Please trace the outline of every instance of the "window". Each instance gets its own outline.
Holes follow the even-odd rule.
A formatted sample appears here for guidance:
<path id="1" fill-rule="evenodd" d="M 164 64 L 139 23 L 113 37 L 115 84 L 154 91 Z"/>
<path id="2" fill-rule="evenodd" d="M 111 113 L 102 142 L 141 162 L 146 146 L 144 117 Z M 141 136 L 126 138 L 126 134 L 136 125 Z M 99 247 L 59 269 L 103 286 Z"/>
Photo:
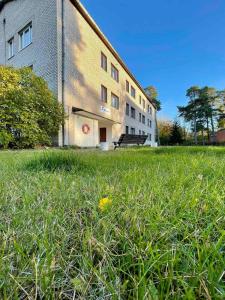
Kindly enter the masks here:
<path id="1" fill-rule="evenodd" d="M 30 24 L 24 28 L 20 33 L 19 31 L 20 41 L 20 50 L 24 49 L 26 47 L 32 43 L 32 24 Z"/>
<path id="2" fill-rule="evenodd" d="M 152 127 L 152 121 L 150 119 L 149 126 L 151 129 Z"/>
<path id="3" fill-rule="evenodd" d="M 111 106 L 117 109 L 119 109 L 119 99 L 116 95 L 112 93 L 111 100 Z"/>
<path id="4" fill-rule="evenodd" d="M 134 98 L 136 98 L 136 91 L 132 85 L 131 87 L 131 96 Z"/>
<path id="5" fill-rule="evenodd" d="M 107 59 L 106 54 L 105 56 L 102 52 L 101 55 L 101 65 L 102 69 L 104 69 L 107 73 Z"/>
<path id="6" fill-rule="evenodd" d="M 135 128 L 131 128 L 131 134 L 134 135 L 135 135 Z"/>
<path id="7" fill-rule="evenodd" d="M 142 123 L 145 124 L 145 117 L 146 116 L 142 115 Z"/>
<path id="8" fill-rule="evenodd" d="M 135 110 L 132 106 L 131 109 L 131 116 L 134 120 L 136 116 L 135 117 L 136 113 Z"/>
<path id="9" fill-rule="evenodd" d="M 129 128 L 130 127 L 126 126 L 126 134 L 129 134 Z"/>
<path id="10" fill-rule="evenodd" d="M 142 131 L 142 135 L 145 135 L 145 131 Z"/>
<path id="11" fill-rule="evenodd" d="M 130 89 L 130 85 L 128 81 L 126 81 L 126 90 L 129 94 Z"/>
<path id="12" fill-rule="evenodd" d="M 139 130 L 139 135 L 141 135 L 141 130 Z"/>
<path id="13" fill-rule="evenodd" d="M 142 101 L 143 109 L 145 109 L 145 100 L 143 99 Z"/>
<path id="14" fill-rule="evenodd" d="M 12 58 L 14 55 L 14 38 L 13 38 L 9 40 L 8 43 L 8 59 Z"/>
<path id="15" fill-rule="evenodd" d="M 101 85 L 101 100 L 106 103 L 107 103 L 107 88 L 105 86 Z"/>
<path id="16" fill-rule="evenodd" d="M 139 113 L 139 122 L 142 122 L 142 115 L 143 114 Z"/>
<path id="17" fill-rule="evenodd" d="M 149 126 L 150 122 L 149 118 L 147 121 L 147 125 Z"/>
<path id="18" fill-rule="evenodd" d="M 150 113 L 152 116 L 152 107 L 150 107 Z"/>
<path id="19" fill-rule="evenodd" d="M 129 105 L 130 104 L 126 103 L 126 115 L 129 116 Z"/>
<path id="20" fill-rule="evenodd" d="M 142 103 L 142 99 L 140 95 L 139 97 L 139 103 L 141 106 Z"/>
<path id="21" fill-rule="evenodd" d="M 148 138 L 151 142 L 152 138 L 152 135 L 150 134 L 148 134 Z"/>
<path id="22" fill-rule="evenodd" d="M 114 80 L 118 82 L 119 82 L 119 72 L 116 67 L 112 64 L 111 65 L 111 75 Z"/>

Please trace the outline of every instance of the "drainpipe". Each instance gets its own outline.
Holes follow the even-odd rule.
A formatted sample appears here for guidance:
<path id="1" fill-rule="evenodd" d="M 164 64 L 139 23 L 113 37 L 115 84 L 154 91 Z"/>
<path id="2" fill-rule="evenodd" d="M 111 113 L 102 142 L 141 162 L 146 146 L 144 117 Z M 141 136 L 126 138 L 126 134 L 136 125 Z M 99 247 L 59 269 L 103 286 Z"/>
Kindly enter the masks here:
<path id="1" fill-rule="evenodd" d="M 62 103 L 64 110 L 65 108 L 65 99 L 64 95 L 65 87 L 65 26 L 64 13 L 65 9 L 64 4 L 64 0 L 62 0 L 61 3 L 62 4 L 61 9 L 61 13 L 62 31 Z M 65 146 L 65 126 L 63 123 L 62 128 L 62 146 Z"/>
<path id="2" fill-rule="evenodd" d="M 5 67 L 6 65 L 6 60 L 7 62 L 6 55 L 6 20 L 4 17 L 3 22 L 3 26 L 4 40 L 4 57 Z"/>

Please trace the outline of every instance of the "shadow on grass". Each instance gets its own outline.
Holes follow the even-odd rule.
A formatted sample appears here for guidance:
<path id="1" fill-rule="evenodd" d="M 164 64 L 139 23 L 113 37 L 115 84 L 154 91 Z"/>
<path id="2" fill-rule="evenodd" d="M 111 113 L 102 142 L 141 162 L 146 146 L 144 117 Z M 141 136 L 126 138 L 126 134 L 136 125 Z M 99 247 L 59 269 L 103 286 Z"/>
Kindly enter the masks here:
<path id="1" fill-rule="evenodd" d="M 92 173 L 94 170 L 93 166 L 90 165 L 85 162 L 79 157 L 75 154 L 71 152 L 72 153 L 60 152 L 46 152 L 38 156 L 34 159 L 25 164 L 24 169 L 27 171 L 33 171 L 37 172 L 40 171 L 57 172 L 61 172 L 84 173 Z"/>

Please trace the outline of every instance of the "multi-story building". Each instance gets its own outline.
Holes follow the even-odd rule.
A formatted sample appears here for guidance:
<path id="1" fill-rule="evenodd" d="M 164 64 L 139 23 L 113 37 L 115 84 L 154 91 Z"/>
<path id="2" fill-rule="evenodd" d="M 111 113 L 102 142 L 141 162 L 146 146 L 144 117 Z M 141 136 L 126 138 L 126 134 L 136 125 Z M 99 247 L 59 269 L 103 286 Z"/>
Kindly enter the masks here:
<path id="1" fill-rule="evenodd" d="M 58 145 L 76 145 L 86 147 L 95 147 L 101 142 L 108 142 L 111 146 L 113 141 L 117 141 L 121 133 L 140 134 L 148 134 L 147 144 L 155 145 L 155 125 L 156 111 L 153 105 L 138 82 L 126 66 L 118 54 L 78 0 L 2 0 L 0 4 L 0 65 L 11 65 L 15 67 L 30 66 L 37 75 L 41 76 L 47 81 L 50 88 L 55 94 L 59 102 L 62 102 L 68 115 L 66 123 L 59 134 Z"/>

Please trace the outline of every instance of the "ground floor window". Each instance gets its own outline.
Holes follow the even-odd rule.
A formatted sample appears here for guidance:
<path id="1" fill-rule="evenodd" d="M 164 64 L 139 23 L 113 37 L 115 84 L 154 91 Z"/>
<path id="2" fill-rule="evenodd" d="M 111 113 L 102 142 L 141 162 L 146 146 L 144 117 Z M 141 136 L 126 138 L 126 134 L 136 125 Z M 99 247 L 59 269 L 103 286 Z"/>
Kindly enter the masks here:
<path id="1" fill-rule="evenodd" d="M 131 134 L 134 135 L 135 135 L 135 128 L 131 128 Z"/>
<path id="2" fill-rule="evenodd" d="M 141 130 L 139 130 L 139 135 L 141 135 Z"/>
<path id="3" fill-rule="evenodd" d="M 127 125 L 125 130 L 126 132 L 126 134 L 129 134 L 129 127 Z"/>
<path id="4" fill-rule="evenodd" d="M 150 134 L 148 134 L 148 138 L 151 142 L 152 138 L 152 135 Z"/>

